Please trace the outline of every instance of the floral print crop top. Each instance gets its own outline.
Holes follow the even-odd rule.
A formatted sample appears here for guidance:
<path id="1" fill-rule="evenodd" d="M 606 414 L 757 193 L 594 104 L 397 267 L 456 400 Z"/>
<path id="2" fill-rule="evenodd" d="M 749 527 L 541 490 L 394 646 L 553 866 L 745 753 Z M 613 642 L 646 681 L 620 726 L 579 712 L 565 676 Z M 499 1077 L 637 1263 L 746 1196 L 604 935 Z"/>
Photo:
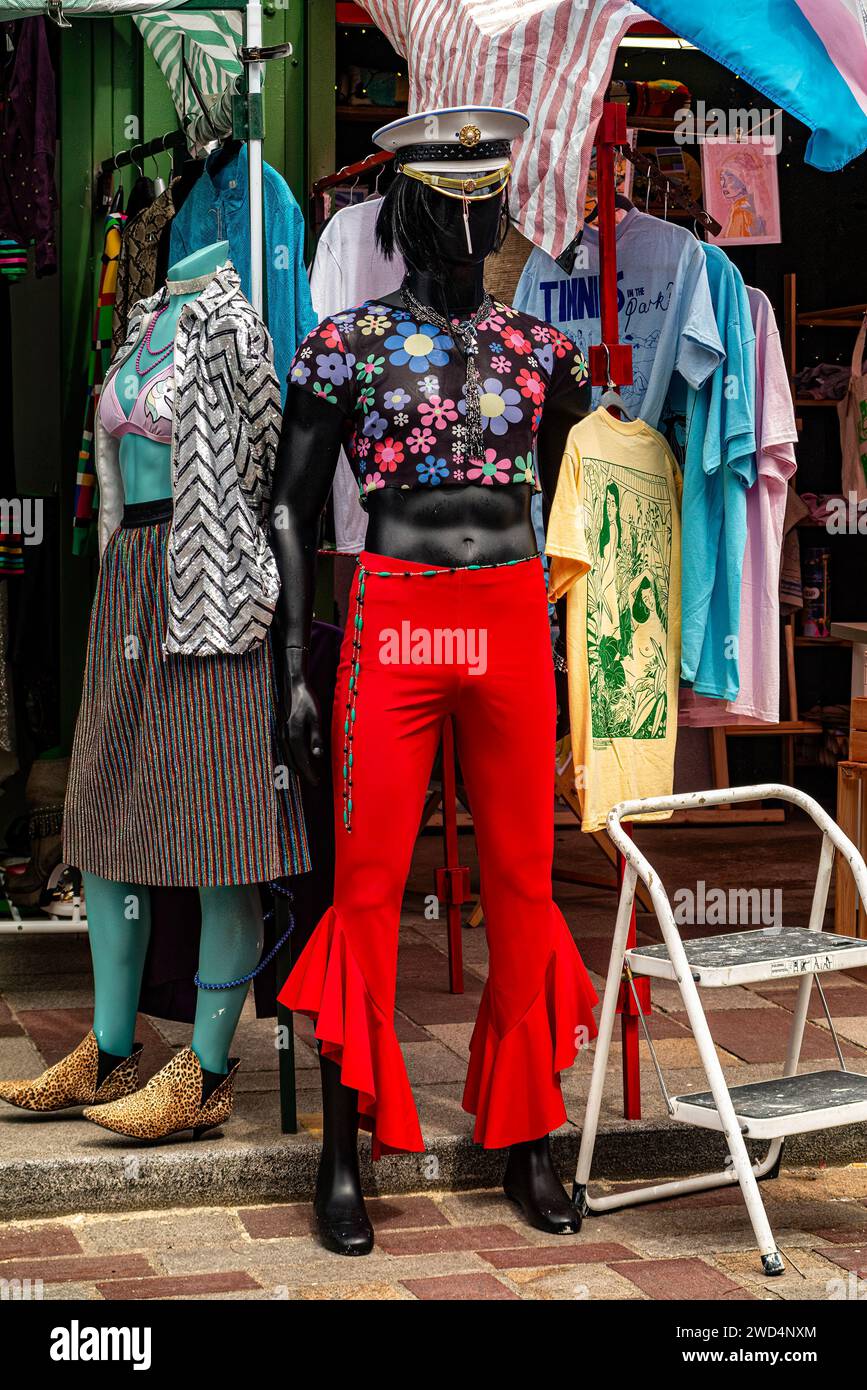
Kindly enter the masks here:
<path id="1" fill-rule="evenodd" d="M 385 487 L 413 488 L 468 484 L 498 486 L 525 483 L 539 491 L 535 446 L 545 402 L 586 385 L 589 376 L 583 354 L 563 332 L 497 301 L 487 319 L 478 324 L 476 364 L 480 380 L 483 457 L 467 456 L 466 359 L 453 339 L 432 324 L 414 321 L 409 312 L 373 300 L 323 321 L 299 346 L 288 380 L 339 408 L 346 418 L 344 444 L 357 478 L 363 506 L 368 494 Z"/>

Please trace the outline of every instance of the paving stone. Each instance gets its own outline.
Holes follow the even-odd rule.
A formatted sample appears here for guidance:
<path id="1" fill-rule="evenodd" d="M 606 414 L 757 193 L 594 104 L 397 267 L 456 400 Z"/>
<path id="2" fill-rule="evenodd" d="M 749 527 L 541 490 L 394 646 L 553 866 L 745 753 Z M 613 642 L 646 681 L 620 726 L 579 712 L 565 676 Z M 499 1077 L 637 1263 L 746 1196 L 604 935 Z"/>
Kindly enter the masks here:
<path id="1" fill-rule="evenodd" d="M 631 1281 L 656 1301 L 674 1301 L 681 1300 L 696 1301 L 736 1299 L 751 1299 L 752 1295 L 741 1286 L 700 1258 L 687 1259 L 647 1260 L 612 1264 L 611 1268 Z"/>
<path id="2" fill-rule="evenodd" d="M 395 1030 L 398 1040 L 401 1044 L 413 1042 L 424 1042 L 430 1040 L 430 1031 L 420 1027 L 397 1009 L 394 1016 Z"/>
<path id="3" fill-rule="evenodd" d="M 109 1301 L 121 1300 L 125 1301 L 155 1299 L 186 1298 L 197 1294 L 204 1295 L 258 1289 L 257 1281 L 244 1271 L 237 1270 L 209 1274 L 180 1277 L 155 1277 L 148 1279 L 121 1279 L 98 1283 L 97 1287 L 103 1298 Z"/>
<path id="4" fill-rule="evenodd" d="M 240 1209 L 238 1215 L 242 1224 L 252 1239 L 259 1240 L 311 1235 L 316 1227 L 311 1206 L 306 1204 L 297 1204 Z"/>
<path id="5" fill-rule="evenodd" d="M 834 1009 L 832 1001 L 828 1000 L 835 1029 L 840 1039 L 845 1039 L 863 1049 L 867 1049 L 867 1016 L 861 1015 L 854 1016 L 838 1015 Z M 816 1025 L 830 1033 L 827 1022 L 824 1018 Z M 862 1055 L 862 1071 L 867 1060 L 867 1050 Z"/>
<path id="6" fill-rule="evenodd" d="M 155 1271 L 147 1259 L 140 1254 L 101 1255 L 95 1256 L 82 1254 L 48 1258 L 37 1256 L 5 1262 L 2 1266 L 2 1277 L 8 1280 L 41 1278 L 45 1284 L 63 1282 L 71 1280 L 79 1282 L 131 1278 L 143 1278 L 153 1275 Z"/>
<path id="7" fill-rule="evenodd" d="M 431 1230 L 402 1231 L 384 1235 L 377 1243 L 385 1253 L 394 1256 L 402 1256 L 465 1251 L 479 1252 L 528 1244 L 525 1237 L 513 1228 L 501 1224 L 484 1226 L 448 1227 Z"/>
<path id="8" fill-rule="evenodd" d="M 322 1283 L 317 1285 L 299 1285 L 287 1286 L 284 1296 L 289 1300 L 316 1301 L 410 1301 L 410 1293 L 402 1287 L 385 1283 L 362 1283 L 351 1285 Z"/>
<path id="9" fill-rule="evenodd" d="M 23 1257 L 31 1258 L 79 1253 L 82 1248 L 72 1231 L 67 1226 L 40 1224 L 27 1229 L 20 1227 L 0 1227 L 0 1262 Z M 0 1277 L 2 1277 L 2 1265 L 0 1265 Z"/>
<path id="10" fill-rule="evenodd" d="M 91 1010 L 86 1008 L 64 1008 L 47 1010 L 22 1010 L 17 1017 L 44 1057 L 46 1065 L 53 1065 L 75 1048 L 90 1029 L 92 1021 Z M 139 1014 L 136 1027 L 136 1039 L 144 1044 L 141 1076 L 144 1081 L 167 1062 L 173 1054 L 145 1016 Z"/>
<path id="11" fill-rule="evenodd" d="M 813 1237 L 823 1243 L 827 1242 L 831 1244 L 851 1245 L 853 1238 L 860 1234 L 867 1236 L 867 1228 L 862 1223 L 860 1231 L 852 1226 L 829 1228 L 811 1227 L 811 1233 Z"/>
<path id="12" fill-rule="evenodd" d="M 758 1251 L 714 1255 L 714 1264 L 719 1268 L 747 1286 L 759 1298 L 798 1302 L 807 1301 L 823 1301 L 833 1297 L 845 1296 L 850 1277 L 855 1278 L 799 1244 L 780 1244 L 779 1248 L 784 1261 L 785 1269 L 782 1275 L 769 1278 L 763 1274 Z"/>
<path id="13" fill-rule="evenodd" d="M 546 1301 L 591 1302 L 596 1300 L 635 1301 L 648 1301 L 647 1296 L 637 1289 L 634 1283 L 625 1279 L 605 1264 L 586 1264 L 578 1266 L 553 1266 L 508 1270 L 509 1283 L 516 1288 L 524 1301 Z M 575 1316 L 592 1316 L 591 1309 Z"/>
<path id="14" fill-rule="evenodd" d="M 411 1043 L 403 1044 L 402 1049 L 412 1087 L 426 1084 L 463 1083 L 466 1076 L 466 1062 L 439 1041 L 430 1040 L 422 1043 Z"/>
<path id="15" fill-rule="evenodd" d="M 446 1024 L 428 1024 L 427 1032 L 448 1047 L 466 1062 L 469 1056 L 469 1046 L 474 1027 L 472 1022 Z"/>
<path id="16" fill-rule="evenodd" d="M 867 1277 L 867 1244 L 855 1245 L 838 1245 L 830 1246 L 817 1244 L 813 1247 L 815 1253 L 823 1257 L 831 1263 L 839 1266 L 843 1269 L 854 1272 L 860 1277 Z"/>
<path id="17" fill-rule="evenodd" d="M 834 983 L 838 979 L 843 980 L 844 975 L 836 976 L 832 974 L 823 976 L 822 983 L 830 1010 L 836 1024 L 839 1015 L 864 1017 L 867 1013 L 867 987 L 851 983 Z M 772 982 L 753 985 L 754 992 L 790 1012 L 794 1009 L 798 995 L 798 988 L 788 984 L 774 988 Z M 808 1019 L 825 1022 L 825 1016 L 818 990 L 814 984 L 808 1009 Z M 719 991 L 720 994 L 728 995 L 729 991 Z"/>
<path id="18" fill-rule="evenodd" d="M 3 1037 L 0 1053 L 0 1079 L 11 1080 L 34 1078 L 44 1070 L 46 1065 L 33 1040 L 27 1034 L 16 1034 Z M 5 1103 L 0 1105 L 0 1118 L 7 1119 L 15 1112 Z"/>
<path id="19" fill-rule="evenodd" d="M 396 1006 L 416 1024 L 475 1021 L 482 989 L 481 983 L 467 974 L 465 978 L 465 993 L 458 995 L 453 995 L 444 990 L 440 992 L 427 988 L 404 986 L 399 980 Z"/>
<path id="20" fill-rule="evenodd" d="M 422 1228 L 449 1226 L 449 1220 L 440 1203 L 427 1196 L 408 1196 L 389 1198 L 370 1198 L 365 1202 L 378 1237 L 381 1232 Z"/>
<path id="21" fill-rule="evenodd" d="M 778 1058 L 781 1067 L 785 1056 L 791 1024 L 791 1015 L 785 1010 L 757 1012 L 756 1020 L 750 1020 L 745 1011 L 721 1009 L 714 1011 L 712 1033 L 717 1049 L 722 1048 L 746 1062 L 763 1062 Z M 836 1055 L 827 1031 L 808 1023 L 805 1029 L 801 1055 L 802 1060 L 829 1060 Z M 853 1059 L 867 1059 L 867 1053 L 847 1042 L 842 1045 L 843 1056 Z M 688 1021 L 685 1013 L 672 1015 L 683 1023 Z"/>
<path id="22" fill-rule="evenodd" d="M 424 1301 L 520 1301 L 519 1295 L 493 1276 L 482 1274 L 476 1275 L 468 1274 L 459 1276 L 443 1277 L 402 1281 L 404 1286 L 418 1299 Z"/>
<path id="23" fill-rule="evenodd" d="M 601 1263 L 612 1263 L 620 1260 L 641 1259 L 638 1254 L 624 1246 L 613 1242 L 603 1243 L 581 1242 L 571 1237 L 560 1237 L 558 1246 L 480 1251 L 481 1257 L 500 1270 L 541 1267 L 548 1265 L 571 1265 Z"/>
<path id="24" fill-rule="evenodd" d="M 86 1252 L 94 1254 L 159 1251 L 196 1248 L 206 1245 L 225 1245 L 241 1236 L 241 1227 L 235 1214 L 224 1209 L 181 1209 L 172 1211 L 103 1218 L 88 1216 L 74 1218 L 70 1226 Z"/>

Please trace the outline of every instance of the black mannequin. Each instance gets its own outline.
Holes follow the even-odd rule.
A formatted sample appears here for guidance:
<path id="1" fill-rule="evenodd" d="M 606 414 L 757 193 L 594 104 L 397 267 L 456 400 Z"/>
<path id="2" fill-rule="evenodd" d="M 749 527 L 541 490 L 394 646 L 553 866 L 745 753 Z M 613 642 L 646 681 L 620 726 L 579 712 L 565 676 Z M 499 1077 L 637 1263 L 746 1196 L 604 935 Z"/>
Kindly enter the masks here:
<path id="1" fill-rule="evenodd" d="M 274 656 L 282 683 L 285 743 L 293 768 L 314 781 L 323 752 L 318 713 L 305 679 L 320 518 L 330 491 L 340 448 L 343 417 L 333 406 L 289 385 L 272 498 L 274 547 L 282 582 L 278 613 L 281 644 Z M 498 489 L 480 486 L 441 486 L 435 490 L 383 488 L 368 498 L 367 548 L 379 554 L 437 565 L 485 564 L 521 558 L 537 549 L 530 515 L 532 488 L 524 485 Z M 473 251 L 468 250 L 462 202 L 425 188 L 425 213 L 437 223 L 437 243 L 449 270 L 445 279 L 412 264 L 411 248 L 401 247 L 408 265 L 405 283 L 417 300 L 449 316 L 469 319 L 484 299 L 484 261 L 497 242 L 505 212 L 502 197 L 470 202 L 468 211 Z M 317 1181 L 316 1208 L 322 1238 L 328 1247 L 346 1254 L 366 1253 L 372 1246 L 372 1233 L 364 1208 L 357 1159 L 357 1095 L 341 1085 L 337 1065 L 321 1058 L 324 1114 L 323 1152 Z M 578 1230 L 581 1222 L 553 1169 L 548 1136 L 511 1147 L 505 1178 L 505 1192 L 522 1207 L 530 1223 L 544 1230 L 564 1233 Z M 552 499 L 568 431 L 586 412 L 586 392 L 577 386 L 557 407 L 545 407 L 538 437 L 538 465 L 545 497 Z M 404 308 L 398 291 L 381 302 Z"/>

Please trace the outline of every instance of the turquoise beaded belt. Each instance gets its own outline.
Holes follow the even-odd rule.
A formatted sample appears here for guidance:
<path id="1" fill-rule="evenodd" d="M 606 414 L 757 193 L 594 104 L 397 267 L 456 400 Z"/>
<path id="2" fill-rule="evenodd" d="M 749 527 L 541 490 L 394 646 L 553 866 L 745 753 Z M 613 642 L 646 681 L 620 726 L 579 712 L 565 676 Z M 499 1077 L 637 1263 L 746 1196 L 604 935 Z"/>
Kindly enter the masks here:
<path id="1" fill-rule="evenodd" d="M 386 578 L 431 578 L 443 575 L 512 567 L 542 558 L 540 552 L 534 554 L 507 561 L 406 571 L 368 570 L 360 560 L 356 562 L 358 571 L 353 626 L 353 639 L 345 718 L 342 769 L 343 824 L 347 832 L 351 834 L 353 805 L 352 794 L 353 746 L 357 713 L 358 684 L 361 670 L 360 660 L 363 625 L 363 608 L 367 577 Z"/>

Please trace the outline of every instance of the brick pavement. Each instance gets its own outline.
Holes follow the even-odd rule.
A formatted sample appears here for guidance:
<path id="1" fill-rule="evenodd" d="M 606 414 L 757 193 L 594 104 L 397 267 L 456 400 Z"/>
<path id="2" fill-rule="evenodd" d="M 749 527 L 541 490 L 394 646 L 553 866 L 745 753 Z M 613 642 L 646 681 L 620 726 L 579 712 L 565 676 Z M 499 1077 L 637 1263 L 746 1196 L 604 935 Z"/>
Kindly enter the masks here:
<path id="1" fill-rule="evenodd" d="M 466 989 L 462 996 L 449 994 L 444 922 L 426 920 L 423 909 L 441 853 L 439 839 L 424 836 L 418 843 L 403 914 L 396 1024 L 427 1139 L 466 1145 L 472 1121 L 459 1108 L 470 1034 L 487 968 L 487 951 L 483 929 L 463 931 Z M 34 1075 L 75 1045 L 89 1025 L 91 992 L 87 942 L 81 937 L 0 938 L 0 1076 Z M 784 920 L 791 925 L 807 923 L 819 841 L 811 826 L 794 820 L 785 825 L 721 830 L 655 827 L 637 830 L 637 839 L 660 872 L 670 895 L 701 880 L 712 886 L 782 889 Z M 212 1164 L 189 1200 L 214 1200 L 214 1168 L 227 1148 L 243 1157 L 248 1175 L 264 1147 L 278 1145 L 295 1154 L 304 1140 L 312 1150 L 321 1125 L 318 1071 L 309 1022 L 296 1019 L 298 1100 L 303 1132 L 297 1137 L 280 1135 L 273 1020 L 256 1020 L 248 1004 L 234 1047 L 242 1059 L 235 1115 L 223 1131 L 194 1146 L 188 1136 L 158 1152 L 164 1156 L 212 1157 Z M 794 986 L 774 982 L 753 988 L 703 992 L 722 1063 L 733 1085 L 778 1073 L 795 995 Z M 61 1156 L 70 1162 L 123 1159 L 126 1152 L 115 1138 L 71 1115 L 35 1118 L 3 1107 L 0 1117 L 0 1158 L 35 1167 Z M 671 1090 L 707 1089 L 677 988 L 665 982 L 654 982 L 652 1030 Z M 615 895 L 557 882 L 554 892 L 601 993 L 614 917 Z M 867 971 L 825 976 L 826 990 L 847 1059 L 855 1070 L 867 1071 Z M 187 1026 L 141 1017 L 138 1035 L 145 1044 L 143 1079 L 159 1068 L 190 1035 Z M 563 824 L 558 829 L 556 862 L 577 871 L 604 872 L 604 861 L 590 840 Z M 836 1065 L 834 1047 L 816 996 L 804 1045 L 808 1063 Z M 570 1127 L 580 1126 L 590 1071 L 589 1057 L 583 1055 L 563 1080 Z M 602 1119 L 603 1130 L 622 1131 L 619 1045 L 614 1045 Z M 642 1042 L 643 1114 L 648 1122 L 663 1127 L 666 1114 L 646 1047 Z M 183 1199 L 177 1174 L 174 1188 L 160 1192 L 157 1178 L 148 1178 L 147 1196 L 116 1197 L 115 1205 L 169 1206 Z M 268 1168 L 257 1196 L 300 1195 L 308 1183 L 291 1192 L 273 1184 Z M 460 836 L 461 856 L 478 879 L 472 837 Z M 639 914 L 639 938 L 659 938 L 655 919 Z M 671 1137 L 673 1167 L 686 1136 Z M 219 1192 L 217 1200 L 234 1200 L 233 1188 Z M 683 932 L 707 934 L 709 927 L 699 924 Z M 619 1266 L 605 1277 L 621 1279 Z M 70 1205 L 86 1205 L 78 1193 Z"/>
<path id="2" fill-rule="evenodd" d="M 301 1204 L 177 1210 L 117 1216 L 90 1214 L 36 1222 L 7 1224 L 0 1229 L 0 1280 L 29 1280 L 45 1300 L 329 1299 L 388 1300 L 825 1300 L 867 1295 L 867 1164 L 845 1168 L 795 1171 L 764 1187 L 768 1211 L 788 1267 L 782 1279 L 763 1278 L 745 1210 L 736 1192 L 709 1194 L 589 1220 L 578 1237 L 549 1237 L 527 1228 L 504 1198 L 492 1192 L 439 1193 L 372 1199 L 368 1206 L 377 1231 L 377 1247 L 368 1259 L 346 1259 L 324 1252 L 313 1237 L 309 1206 Z"/>

